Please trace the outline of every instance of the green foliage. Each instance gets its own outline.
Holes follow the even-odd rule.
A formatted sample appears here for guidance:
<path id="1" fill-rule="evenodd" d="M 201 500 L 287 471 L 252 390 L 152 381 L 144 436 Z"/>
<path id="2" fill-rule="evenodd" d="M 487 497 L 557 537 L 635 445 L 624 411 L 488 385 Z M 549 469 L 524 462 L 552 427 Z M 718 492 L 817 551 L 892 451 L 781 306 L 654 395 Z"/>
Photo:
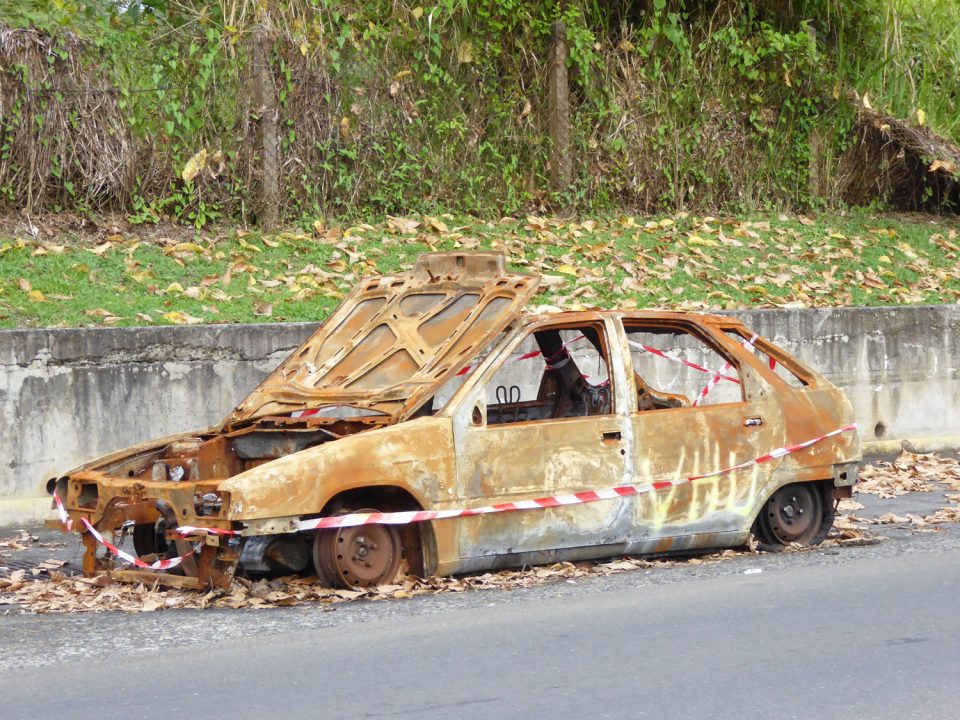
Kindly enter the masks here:
<path id="1" fill-rule="evenodd" d="M 262 24 L 272 32 L 270 71 L 279 104 L 282 195 L 287 216 L 350 215 L 448 209 L 501 215 L 553 203 L 588 211 L 622 208 L 746 208 L 809 205 L 810 137 L 823 137 L 829 163 L 845 151 L 854 117 L 848 87 L 901 117 L 919 117 L 954 139 L 960 136 L 957 78 L 960 74 L 960 34 L 953 31 L 959 0 L 811 0 L 708 3 L 678 0 L 623 3 L 541 0 L 433 0 L 424 3 L 377 0 L 282 0 L 276 3 L 154 0 L 127 3 L 30 0 L 0 11 L 0 22 L 19 27 L 40 27 L 57 39 L 68 31 L 86 41 L 83 64 L 100 85 L 112 88 L 123 120 L 131 181 L 110 196 L 96 195 L 73 171 L 70 157 L 57 160 L 45 201 L 49 208 L 124 208 L 137 223 L 170 218 L 198 228 L 222 216 L 253 219 L 261 170 L 260 113 L 251 96 L 253 28 Z M 552 22 L 566 23 L 571 89 L 575 178 L 568 193 L 549 193 L 546 70 Z M 12 129 L 33 121 L 42 137 L 56 87 L 28 110 L 22 95 L 14 97 L 0 121 L 0 164 L 10 159 L 8 175 L 0 175 L 0 204 L 17 204 L 26 174 L 13 168 Z M 222 153 L 223 164 L 186 182 L 180 176 L 186 162 L 199 152 Z M 27 88 L 30 80 L 13 64 L 0 71 Z"/>

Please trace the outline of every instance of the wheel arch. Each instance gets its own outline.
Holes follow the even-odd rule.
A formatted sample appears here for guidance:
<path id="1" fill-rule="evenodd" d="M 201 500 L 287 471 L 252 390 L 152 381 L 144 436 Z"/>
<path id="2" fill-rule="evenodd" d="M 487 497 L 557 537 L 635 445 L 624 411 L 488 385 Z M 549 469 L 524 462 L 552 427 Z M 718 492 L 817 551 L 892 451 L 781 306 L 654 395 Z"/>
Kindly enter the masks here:
<path id="1" fill-rule="evenodd" d="M 387 512 L 424 510 L 423 504 L 408 490 L 394 485 L 370 485 L 343 490 L 332 496 L 325 505 L 321 515 L 328 516 L 347 510 L 356 510 L 362 508 L 372 508 Z M 426 521 L 398 526 L 398 528 L 411 573 L 421 576 L 428 576 L 435 572 L 437 565 L 437 544 L 432 522 Z"/>

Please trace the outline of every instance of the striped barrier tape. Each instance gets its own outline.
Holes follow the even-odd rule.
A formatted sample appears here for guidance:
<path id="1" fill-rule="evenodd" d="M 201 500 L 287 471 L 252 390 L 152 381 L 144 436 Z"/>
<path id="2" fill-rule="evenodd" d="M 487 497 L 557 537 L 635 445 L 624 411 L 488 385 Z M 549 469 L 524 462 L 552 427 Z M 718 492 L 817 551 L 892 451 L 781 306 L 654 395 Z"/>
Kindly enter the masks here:
<path id="1" fill-rule="evenodd" d="M 427 511 L 415 511 L 360 513 L 303 520 L 299 521 L 299 530 L 351 527 L 368 524 L 384 524 L 401 525 L 432 520 L 573 505 L 636 495 L 687 484 L 698 480 L 727 474 L 783 457 L 845 432 L 856 430 L 854 423 L 798 444 L 782 447 L 748 461 L 726 468 L 708 473 L 675 480 L 614 487 L 474 508 Z"/>
<path id="2" fill-rule="evenodd" d="M 545 360 L 548 370 L 555 370 L 561 368 L 569 361 L 569 357 L 562 360 L 554 364 L 550 364 L 556 359 L 562 356 L 569 346 L 585 338 L 583 334 L 562 344 L 558 351 Z M 535 358 L 543 355 L 542 351 L 537 350 L 528 352 L 514 358 L 509 358 L 503 365 Z M 290 417 L 294 418 L 309 417 L 317 414 L 324 408 L 312 408 L 290 412 Z M 478 364 L 464 366 L 456 374 L 457 377 L 467 375 L 477 367 Z"/>
<path id="3" fill-rule="evenodd" d="M 570 346 L 579 341 L 585 339 L 586 335 L 580 335 L 570 340 L 565 342 L 564 341 L 558 351 L 545 360 L 549 369 L 557 369 L 567 362 L 567 358 L 554 365 L 550 364 L 555 360 Z M 515 358 L 509 359 L 503 364 L 517 362 L 542 356 L 542 351 L 538 350 L 525 353 Z M 456 376 L 462 376 L 467 374 L 474 370 L 478 365 L 465 365 L 461 370 L 456 373 Z"/>
<path id="4" fill-rule="evenodd" d="M 72 531 L 73 526 L 73 522 L 67 513 L 62 501 L 54 490 L 54 500 L 62 523 L 68 532 Z"/>
<path id="5" fill-rule="evenodd" d="M 853 423 L 803 442 L 779 448 L 753 459 L 709 473 L 679 479 L 613 487 L 473 508 L 421 511 L 358 513 L 301 520 L 298 524 L 299 531 L 349 527 L 371 524 L 403 525 L 427 521 L 583 504 L 604 500 L 633 496 L 688 484 L 702 479 L 724 475 L 786 456 L 843 433 L 855 430 L 857 426 Z M 88 531 L 115 556 L 142 569 L 165 570 L 179 565 L 190 554 L 149 564 L 111 544 L 96 530 L 85 516 L 80 519 Z M 180 526 L 174 530 L 181 535 L 204 534 L 227 536 L 239 536 L 239 531 L 191 526 Z M 59 497 L 55 492 L 54 498 L 68 532 L 72 525 Z"/>
<path id="6" fill-rule="evenodd" d="M 738 384 L 740 384 L 739 378 L 722 374 L 722 371 L 713 371 L 705 367 L 674 355 L 667 354 L 663 351 L 632 340 L 627 340 L 628 344 L 632 347 L 682 365 L 713 376 L 717 376 L 721 379 Z"/>
<path id="7" fill-rule="evenodd" d="M 81 521 L 94 538 L 115 556 L 140 568 L 154 570 L 168 569 L 179 565 L 189 554 L 175 558 L 156 561 L 152 564 L 147 564 L 135 556 L 122 550 L 105 539 L 90 523 L 87 517 L 82 517 Z M 73 531 L 73 521 L 69 516 L 58 493 L 54 492 L 53 496 L 61 521 L 67 532 Z M 212 528 L 206 532 L 215 532 Z"/>
<path id="8" fill-rule="evenodd" d="M 302 520 L 297 524 L 300 531 L 321 529 L 350 527 L 368 524 L 382 524 L 401 525 L 426 521 L 581 504 L 642 494 L 730 473 L 786 456 L 843 433 L 855 430 L 857 426 L 853 423 L 812 439 L 797 444 L 781 447 L 758 457 L 717 471 L 675 480 L 620 486 L 473 508 L 390 512 L 355 513 Z M 175 529 L 183 534 L 207 533 L 221 535 L 241 535 L 238 531 L 186 526 Z"/>
<path id="9" fill-rule="evenodd" d="M 693 402 L 692 406 L 699 406 L 716 385 L 719 383 L 723 373 L 727 372 L 733 365 L 732 361 L 727 361 L 723 368 L 712 376 L 709 382 L 704 387 Z M 741 342 L 741 345 L 752 352 L 755 343 L 758 338 L 758 334 L 754 333 L 749 340 Z"/>
<path id="10" fill-rule="evenodd" d="M 147 564 L 134 555 L 122 550 L 104 538 L 93 526 L 85 516 L 80 520 L 97 541 L 109 550 L 112 554 L 120 559 L 132 564 L 139 568 L 153 570 L 163 570 L 172 568 L 178 565 L 187 557 L 191 554 L 170 559 L 159 560 L 151 564 Z"/>

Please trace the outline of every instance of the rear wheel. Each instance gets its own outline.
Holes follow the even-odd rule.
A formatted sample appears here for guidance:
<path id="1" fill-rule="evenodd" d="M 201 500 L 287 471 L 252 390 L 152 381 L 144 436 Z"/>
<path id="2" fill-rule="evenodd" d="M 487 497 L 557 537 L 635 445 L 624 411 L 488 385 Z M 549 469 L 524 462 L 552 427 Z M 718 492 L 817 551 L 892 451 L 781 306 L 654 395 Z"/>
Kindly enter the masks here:
<path id="1" fill-rule="evenodd" d="M 753 526 L 753 531 L 762 549 L 769 551 L 778 551 L 793 544 L 815 547 L 825 539 L 833 523 L 834 509 L 821 483 L 794 483 L 778 489 L 764 505 Z"/>
<path id="2" fill-rule="evenodd" d="M 314 538 L 313 549 L 314 565 L 320 582 L 328 587 L 360 588 L 393 582 L 397 575 L 403 558 L 403 547 L 398 529 L 392 525 L 373 524 L 353 527 L 317 530 Z M 349 512 L 365 513 L 376 512 L 370 509 L 363 509 Z M 348 514 L 347 510 L 337 514 Z"/>

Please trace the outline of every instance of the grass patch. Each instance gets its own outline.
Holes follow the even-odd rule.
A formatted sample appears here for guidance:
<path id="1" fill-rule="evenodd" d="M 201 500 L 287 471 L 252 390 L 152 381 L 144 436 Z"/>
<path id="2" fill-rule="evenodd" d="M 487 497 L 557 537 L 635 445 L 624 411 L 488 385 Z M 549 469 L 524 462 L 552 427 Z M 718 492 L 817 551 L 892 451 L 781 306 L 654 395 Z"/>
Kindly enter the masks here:
<path id="1" fill-rule="evenodd" d="M 492 221 L 455 216 L 394 218 L 352 226 L 321 226 L 268 234 L 224 226 L 212 232 L 188 233 L 181 228 L 113 228 L 109 234 L 54 234 L 52 239 L 34 239 L 8 231 L 0 231 L 0 328 L 323 320 L 362 276 L 408 269 L 420 253 L 429 251 L 495 249 L 504 252 L 514 268 L 539 272 L 544 277 L 535 303 L 569 307 L 673 308 L 697 310 L 773 307 L 954 303 L 960 301 L 960 223 L 954 219 L 858 214 L 814 218 L 780 215 L 720 218 L 679 214 L 647 218 L 626 216 L 587 220 L 533 217 Z"/>

